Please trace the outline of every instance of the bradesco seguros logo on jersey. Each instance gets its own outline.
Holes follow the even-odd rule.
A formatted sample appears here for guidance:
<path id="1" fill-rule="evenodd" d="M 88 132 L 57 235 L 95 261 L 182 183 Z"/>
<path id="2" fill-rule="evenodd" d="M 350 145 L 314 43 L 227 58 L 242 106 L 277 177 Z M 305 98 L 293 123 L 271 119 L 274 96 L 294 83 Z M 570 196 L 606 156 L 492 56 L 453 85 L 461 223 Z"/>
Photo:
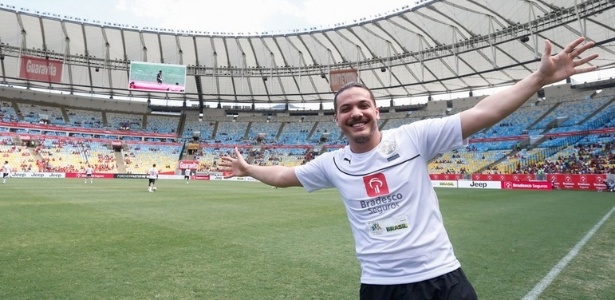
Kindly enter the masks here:
<path id="1" fill-rule="evenodd" d="M 389 190 L 387 182 L 385 176 L 381 173 L 375 174 L 363 177 L 364 184 L 368 197 L 375 197 L 389 194 Z"/>

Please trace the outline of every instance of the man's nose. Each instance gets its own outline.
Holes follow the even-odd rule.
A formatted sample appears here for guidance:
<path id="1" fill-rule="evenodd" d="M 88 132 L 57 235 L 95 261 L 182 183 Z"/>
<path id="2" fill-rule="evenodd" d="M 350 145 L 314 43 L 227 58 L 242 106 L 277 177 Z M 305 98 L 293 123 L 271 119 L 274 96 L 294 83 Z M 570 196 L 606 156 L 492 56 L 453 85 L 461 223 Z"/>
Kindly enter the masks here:
<path id="1" fill-rule="evenodd" d="M 355 118 L 358 117 L 362 117 L 362 110 L 358 108 L 357 109 L 356 107 L 352 109 L 351 113 L 351 117 Z"/>

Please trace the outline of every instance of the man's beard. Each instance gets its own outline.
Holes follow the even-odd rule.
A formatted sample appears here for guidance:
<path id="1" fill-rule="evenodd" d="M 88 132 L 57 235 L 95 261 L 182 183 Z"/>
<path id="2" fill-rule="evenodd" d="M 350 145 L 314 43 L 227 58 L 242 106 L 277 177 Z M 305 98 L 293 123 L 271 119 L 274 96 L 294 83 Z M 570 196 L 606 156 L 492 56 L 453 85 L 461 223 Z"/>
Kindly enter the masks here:
<path id="1" fill-rule="evenodd" d="M 369 126 L 369 132 L 367 133 L 361 133 L 357 135 L 352 135 L 350 131 L 344 132 L 344 133 L 349 140 L 351 139 L 354 142 L 358 144 L 367 144 L 371 140 L 378 130 L 378 129 L 377 125 L 372 122 L 370 122 L 368 126 Z"/>
<path id="2" fill-rule="evenodd" d="M 360 144 L 368 143 L 370 141 L 374 134 L 374 132 L 373 130 L 366 134 L 364 134 L 358 135 L 353 137 L 352 139 L 355 143 Z"/>
<path id="3" fill-rule="evenodd" d="M 360 135 L 362 136 L 357 136 L 353 138 L 353 141 L 358 144 L 362 144 L 367 143 L 370 139 L 370 135 Z"/>

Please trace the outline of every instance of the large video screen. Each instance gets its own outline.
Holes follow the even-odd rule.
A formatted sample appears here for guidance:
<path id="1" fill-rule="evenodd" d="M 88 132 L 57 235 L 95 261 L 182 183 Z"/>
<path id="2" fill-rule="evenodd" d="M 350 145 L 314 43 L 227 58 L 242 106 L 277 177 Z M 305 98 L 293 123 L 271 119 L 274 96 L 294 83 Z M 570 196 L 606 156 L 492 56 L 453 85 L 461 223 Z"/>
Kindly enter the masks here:
<path id="1" fill-rule="evenodd" d="M 186 73 L 186 66 L 182 65 L 164 64 L 157 63 L 137 62 L 132 61 L 130 65 L 128 88 L 134 90 L 160 92 L 183 93 L 185 92 Z"/>

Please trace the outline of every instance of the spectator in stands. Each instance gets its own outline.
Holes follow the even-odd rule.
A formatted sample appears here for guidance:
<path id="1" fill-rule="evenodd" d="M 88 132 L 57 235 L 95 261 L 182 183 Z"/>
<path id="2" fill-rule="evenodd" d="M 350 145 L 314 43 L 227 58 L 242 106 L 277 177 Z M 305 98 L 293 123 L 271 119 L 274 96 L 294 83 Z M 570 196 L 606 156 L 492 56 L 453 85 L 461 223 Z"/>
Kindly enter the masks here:
<path id="1" fill-rule="evenodd" d="M 538 168 L 536 172 L 536 179 L 539 180 L 545 180 L 546 176 L 546 175 L 543 168 L 541 167 L 542 168 Z"/>
<path id="2" fill-rule="evenodd" d="M 339 150 L 323 153 L 307 164 L 295 167 L 249 165 L 236 147 L 233 157 L 225 156 L 219 166 L 231 176 L 250 176 L 266 184 L 279 187 L 302 186 L 309 192 L 324 188 L 337 188 L 342 196 L 355 240 L 356 254 L 362 267 L 360 299 L 477 299 L 476 293 L 464 274 L 445 230 L 437 198 L 428 175 L 427 162 L 440 153 L 464 146 L 469 136 L 500 121 L 520 107 L 543 86 L 560 81 L 575 74 L 593 71 L 596 67 L 582 65 L 596 58 L 597 54 L 580 57 L 594 42 L 582 44 L 585 38 L 578 38 L 552 57 L 550 41 L 546 41 L 539 69 L 511 87 L 485 98 L 471 108 L 456 114 L 436 119 L 426 119 L 381 132 L 378 127 L 379 113 L 373 93 L 362 84 L 353 82 L 345 85 L 334 95 L 334 120 L 349 141 L 349 145 Z"/>

